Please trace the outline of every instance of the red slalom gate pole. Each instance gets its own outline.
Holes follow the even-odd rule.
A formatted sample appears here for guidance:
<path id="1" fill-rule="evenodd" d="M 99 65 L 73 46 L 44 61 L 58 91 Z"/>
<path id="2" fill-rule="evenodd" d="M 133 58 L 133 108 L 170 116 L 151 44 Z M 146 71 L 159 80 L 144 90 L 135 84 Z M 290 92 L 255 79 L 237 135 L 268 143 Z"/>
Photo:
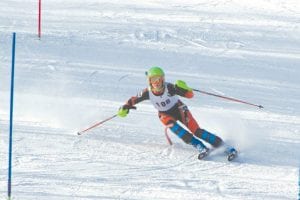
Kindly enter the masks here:
<path id="1" fill-rule="evenodd" d="M 90 130 L 108 121 L 118 116 L 117 115 L 117 114 L 114 115 L 102 121 L 95 124 L 90 127 L 78 132 L 77 131 L 77 135 L 81 135 L 89 130 Z"/>
<path id="2" fill-rule="evenodd" d="M 41 38 L 41 0 L 37 0 L 39 1 L 38 4 L 38 37 Z"/>
<path id="3" fill-rule="evenodd" d="M 168 134 L 168 130 L 167 132 L 168 128 L 170 128 L 174 125 L 172 123 L 171 125 L 167 125 L 165 128 L 165 134 L 167 141 L 169 145 L 173 145 L 172 141 Z"/>
<path id="4" fill-rule="evenodd" d="M 220 95 L 215 94 L 200 90 L 194 89 L 192 90 L 198 92 L 199 92 L 204 94 L 213 96 L 221 98 L 232 101 L 245 104 L 257 107 L 261 109 L 261 108 L 265 108 L 261 105 L 258 105 L 251 103 L 241 100 L 233 98 Z"/>

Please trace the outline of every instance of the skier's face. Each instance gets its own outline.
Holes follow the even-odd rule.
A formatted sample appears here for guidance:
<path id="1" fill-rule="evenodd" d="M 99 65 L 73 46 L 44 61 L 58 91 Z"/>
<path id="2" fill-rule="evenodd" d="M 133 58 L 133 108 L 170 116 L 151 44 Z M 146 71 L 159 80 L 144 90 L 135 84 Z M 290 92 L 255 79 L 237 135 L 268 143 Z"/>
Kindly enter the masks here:
<path id="1" fill-rule="evenodd" d="M 152 87 L 152 88 L 157 89 L 158 89 L 162 88 L 163 84 L 163 76 L 153 76 L 155 77 L 150 77 L 150 83 Z"/>

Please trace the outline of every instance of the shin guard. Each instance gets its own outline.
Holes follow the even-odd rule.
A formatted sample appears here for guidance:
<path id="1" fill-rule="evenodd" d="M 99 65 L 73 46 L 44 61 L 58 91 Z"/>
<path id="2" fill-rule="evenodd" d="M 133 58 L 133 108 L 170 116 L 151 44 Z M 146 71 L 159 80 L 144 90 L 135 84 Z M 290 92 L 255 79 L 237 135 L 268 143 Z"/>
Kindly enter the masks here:
<path id="1" fill-rule="evenodd" d="M 174 125 L 170 127 L 171 131 L 174 133 L 186 143 L 192 145 L 199 150 L 199 149 L 206 148 L 206 147 L 200 140 L 196 139 L 193 135 L 178 124 L 179 123 L 174 122 L 173 124 Z"/>
<path id="2" fill-rule="evenodd" d="M 196 133 L 195 131 L 195 136 L 201 139 L 202 139 L 210 144 L 214 147 L 219 147 L 223 142 L 221 138 L 203 129 L 197 129 Z"/>

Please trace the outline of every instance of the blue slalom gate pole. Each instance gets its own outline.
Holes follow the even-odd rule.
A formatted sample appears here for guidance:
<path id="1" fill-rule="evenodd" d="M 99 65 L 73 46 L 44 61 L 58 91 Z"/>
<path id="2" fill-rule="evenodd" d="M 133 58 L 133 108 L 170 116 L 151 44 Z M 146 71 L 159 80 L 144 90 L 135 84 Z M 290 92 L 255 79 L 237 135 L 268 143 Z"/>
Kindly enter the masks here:
<path id="1" fill-rule="evenodd" d="M 299 165 L 298 178 L 298 200 L 300 200 L 300 167 Z"/>
<path id="2" fill-rule="evenodd" d="M 8 199 L 10 200 L 11 198 L 11 185 L 12 179 L 11 181 L 12 171 L 12 140 L 13 122 L 13 106 L 14 88 L 14 74 L 15 56 L 15 49 L 16 37 L 16 33 L 13 33 L 12 52 L 12 60 L 11 79 L 11 84 L 10 103 L 10 117 L 9 140 L 9 158 L 8 177 Z"/>

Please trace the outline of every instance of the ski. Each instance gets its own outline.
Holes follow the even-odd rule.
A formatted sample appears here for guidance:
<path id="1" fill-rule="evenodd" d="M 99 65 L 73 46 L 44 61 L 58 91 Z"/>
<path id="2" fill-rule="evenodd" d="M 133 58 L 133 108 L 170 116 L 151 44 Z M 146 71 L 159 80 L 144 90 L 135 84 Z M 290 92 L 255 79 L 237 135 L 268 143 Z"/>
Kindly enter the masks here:
<path id="1" fill-rule="evenodd" d="M 227 149 L 221 153 L 223 157 L 224 154 L 227 159 L 227 161 L 231 162 L 231 161 L 235 160 L 238 156 L 238 152 L 237 150 L 233 148 L 228 148 L 230 149 Z M 218 149 L 212 148 L 207 151 L 202 152 L 198 154 L 198 159 L 201 160 L 205 160 L 210 158 L 211 157 L 217 156 L 220 155 L 220 152 L 216 152 L 215 154 L 211 154 L 213 151 L 218 150 L 220 149 Z"/>

